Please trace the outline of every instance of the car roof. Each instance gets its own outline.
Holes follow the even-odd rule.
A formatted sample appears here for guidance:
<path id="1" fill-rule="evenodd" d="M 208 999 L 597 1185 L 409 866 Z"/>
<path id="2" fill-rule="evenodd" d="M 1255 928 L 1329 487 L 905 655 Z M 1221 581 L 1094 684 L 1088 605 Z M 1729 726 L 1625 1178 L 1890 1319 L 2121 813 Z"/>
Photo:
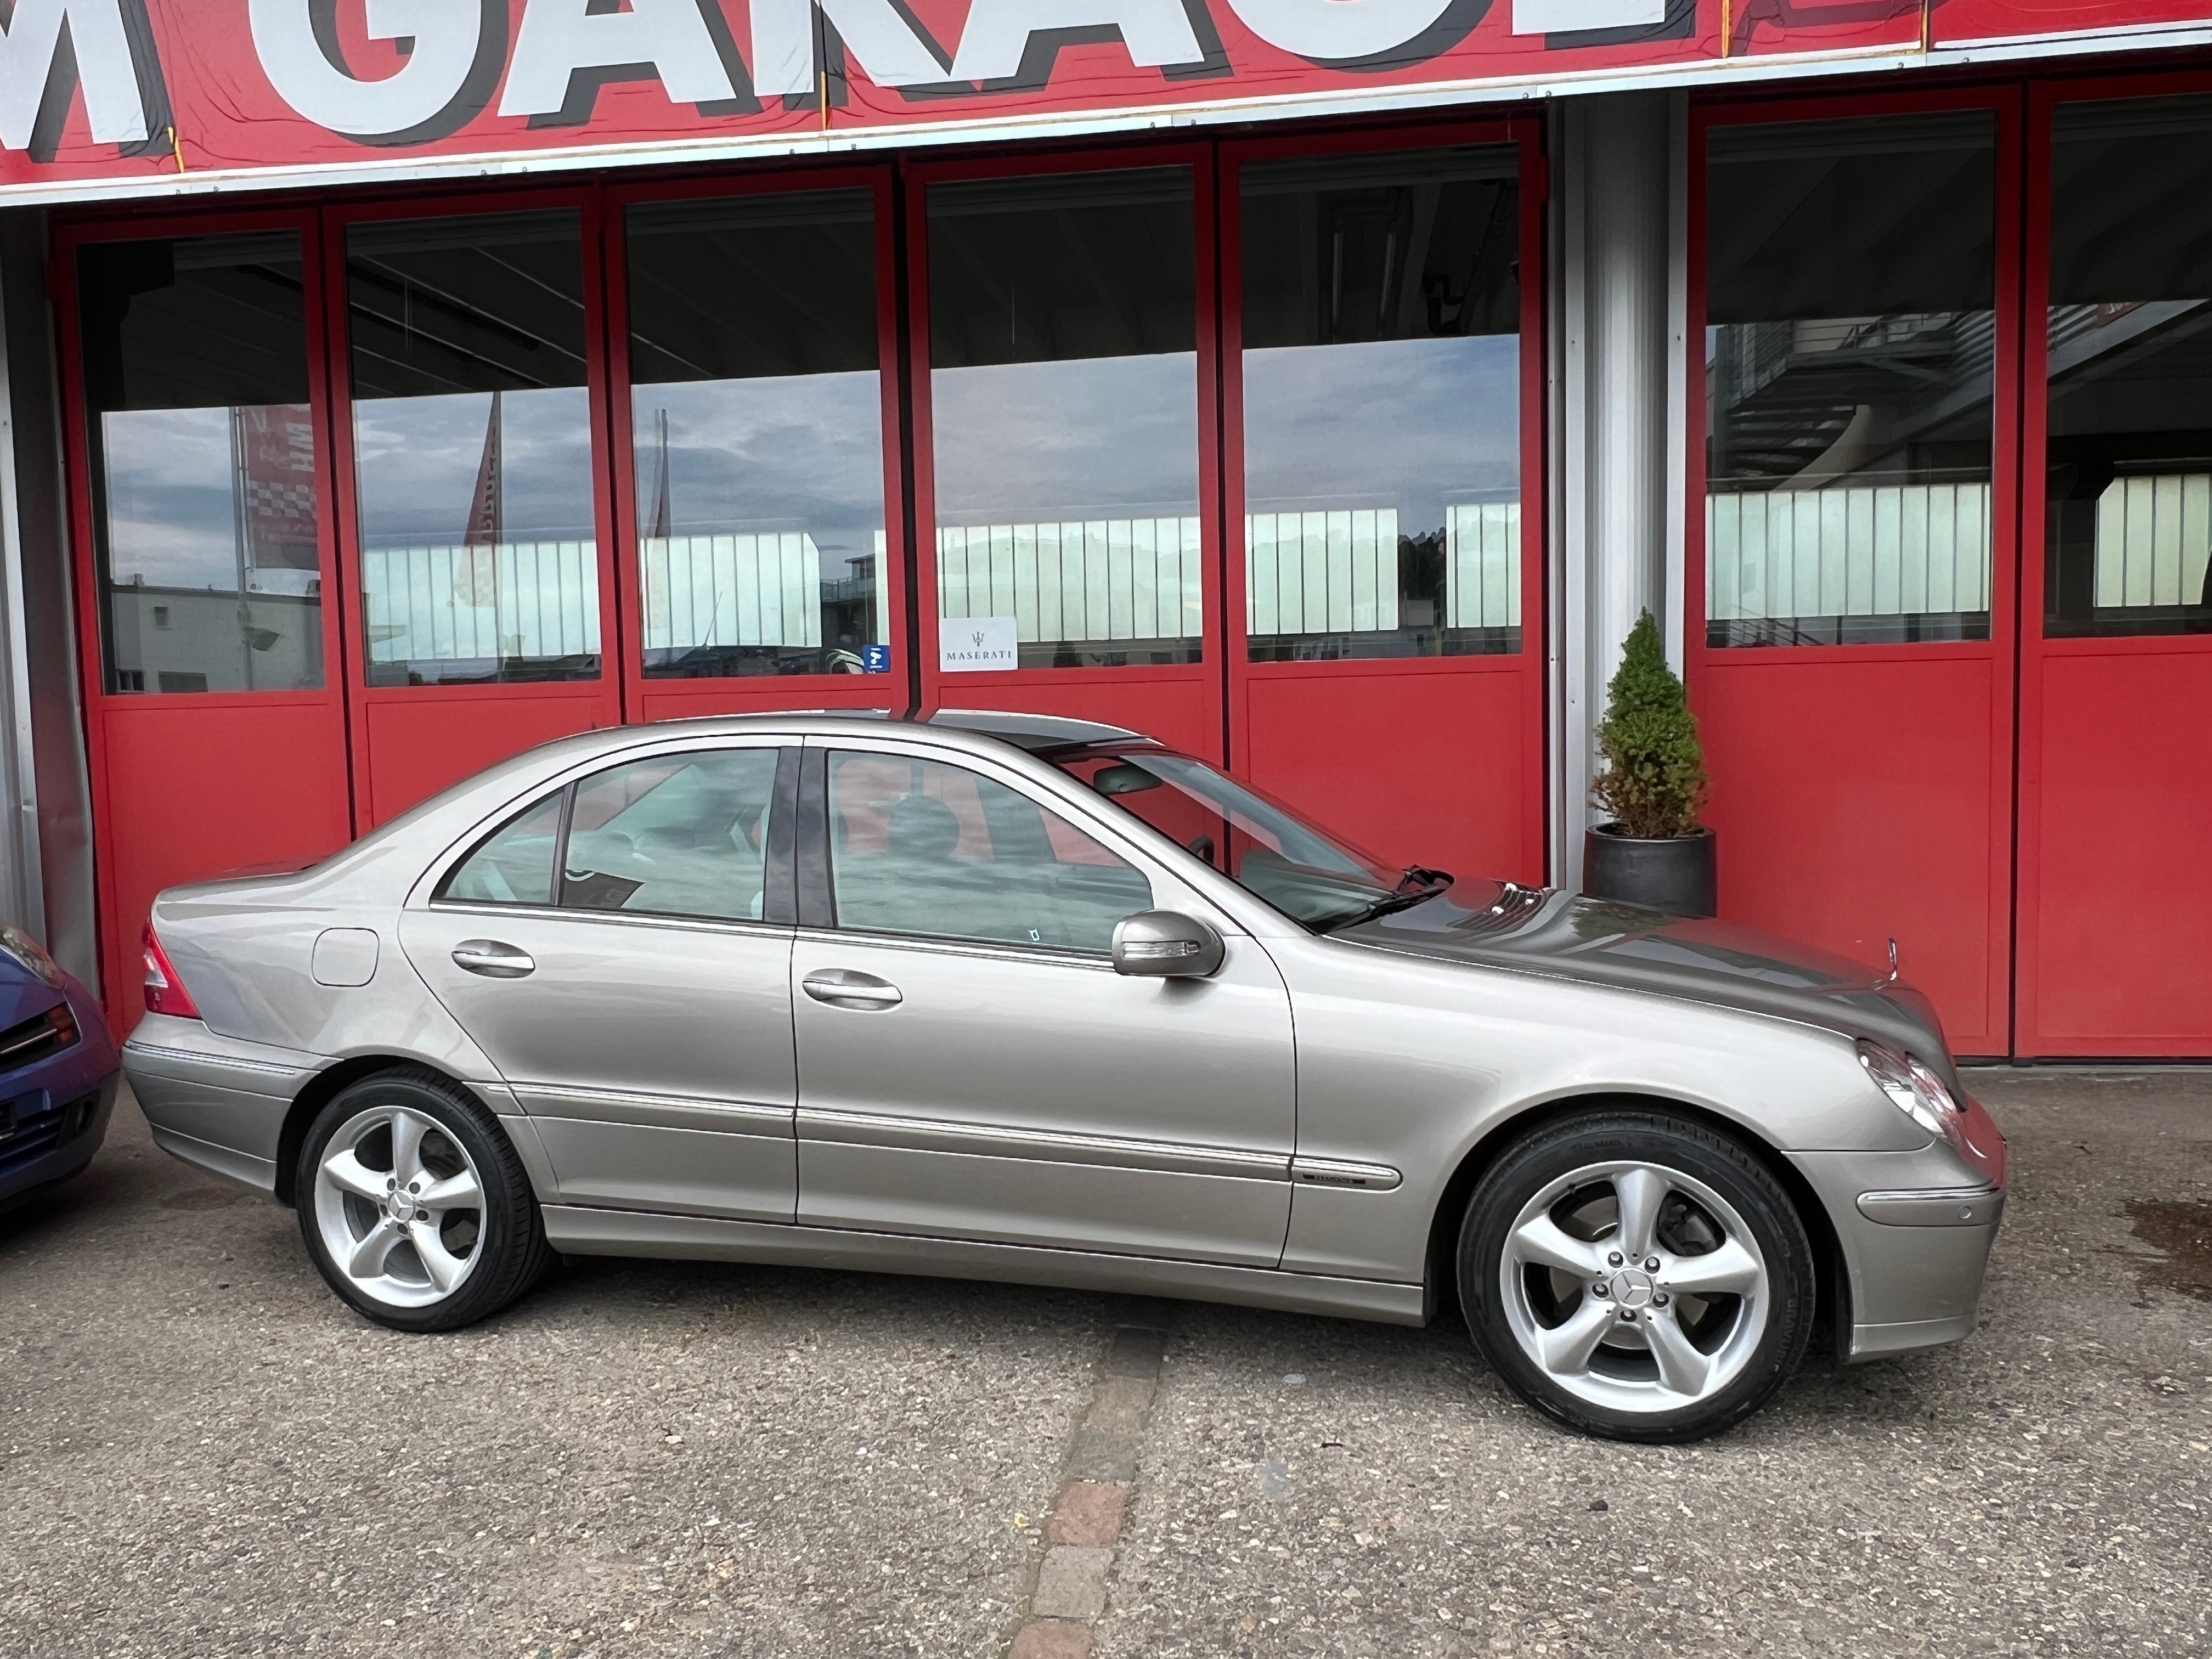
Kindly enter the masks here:
<path id="1" fill-rule="evenodd" d="M 918 721 L 892 715 L 887 708 L 863 708 L 794 710 L 750 715 L 695 717 L 656 725 L 695 725 L 708 728 L 769 724 L 789 720 L 854 720 L 918 726 L 997 739 L 1035 755 L 1048 756 L 1106 744 L 1160 746 L 1157 738 L 1127 728 L 1064 716 L 1010 710 L 941 708 Z"/>
<path id="2" fill-rule="evenodd" d="M 1009 711 L 965 709 L 939 709 L 927 718 L 927 724 L 995 737 L 1033 753 L 1041 754 L 1107 744 L 1154 743 L 1158 740 L 1126 728 L 1067 717 Z"/>

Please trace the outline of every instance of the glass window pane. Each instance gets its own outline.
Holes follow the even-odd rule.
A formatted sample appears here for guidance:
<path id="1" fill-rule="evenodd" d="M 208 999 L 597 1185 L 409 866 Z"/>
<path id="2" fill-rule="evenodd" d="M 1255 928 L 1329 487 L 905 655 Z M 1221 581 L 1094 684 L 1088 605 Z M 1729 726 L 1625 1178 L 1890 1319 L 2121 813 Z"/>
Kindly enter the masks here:
<path id="1" fill-rule="evenodd" d="M 1104 846 L 1014 789 L 956 766 L 878 754 L 843 753 L 830 757 L 828 780 L 833 902 L 839 927 L 1105 952 L 1117 921 L 1152 904 L 1150 884 L 1141 873 Z"/>
<path id="2" fill-rule="evenodd" d="M 1246 167 L 1241 179 L 1248 651 L 1254 660 L 1452 655 L 1518 651 L 1521 639 L 1518 202 L 1515 152 L 1501 147 L 1277 162 Z"/>
<path id="3" fill-rule="evenodd" d="M 1186 167 L 1097 174 L 938 185 L 929 188 L 929 289 L 939 618 L 996 620 L 999 640 L 1012 635 L 1023 668 L 1196 661 L 1202 632 L 1192 176 Z"/>
<path id="4" fill-rule="evenodd" d="M 550 905 L 552 902 L 553 870 L 562 809 L 568 792 L 564 790 L 521 812 L 489 836 L 448 877 L 438 898 L 479 902 Z"/>
<path id="5" fill-rule="evenodd" d="M 1801 645 L 1989 638 L 1990 606 L 1995 117 L 1967 113 L 1714 129 L 1710 137 L 1708 203 L 1706 603 L 1710 645 Z"/>
<path id="6" fill-rule="evenodd" d="M 2212 631 L 2212 246 L 2204 234 L 2205 203 L 2212 198 L 2212 100 L 2193 99 L 2062 106 L 2054 121 L 2049 329 L 2045 628 L 2051 636 Z"/>
<path id="7" fill-rule="evenodd" d="M 875 232 L 871 194 L 857 190 L 632 206 L 628 222 L 630 349 L 645 674 L 651 678 L 864 672 L 888 639 L 884 610 L 885 538 Z"/>
<path id="8" fill-rule="evenodd" d="M 763 915 L 768 825 L 778 757 L 775 749 L 746 749 L 653 757 L 611 769 L 578 785 L 564 854 L 561 902 L 565 907 L 757 921 Z"/>
<path id="9" fill-rule="evenodd" d="M 348 284 L 368 681 L 376 685 L 595 678 L 600 672 L 599 590 L 579 216 L 572 211 L 356 225 L 347 234 Z"/>
<path id="10" fill-rule="evenodd" d="M 316 443 L 309 399 L 300 238 L 284 233 L 88 245 L 79 253 L 82 333 L 107 690 L 116 692 L 290 690 L 324 684 Z"/>

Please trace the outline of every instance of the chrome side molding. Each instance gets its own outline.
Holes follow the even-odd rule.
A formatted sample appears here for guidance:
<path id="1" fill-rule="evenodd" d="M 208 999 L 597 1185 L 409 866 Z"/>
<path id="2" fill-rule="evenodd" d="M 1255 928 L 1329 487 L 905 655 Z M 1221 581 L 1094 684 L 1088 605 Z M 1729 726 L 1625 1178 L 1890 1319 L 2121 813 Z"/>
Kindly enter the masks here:
<path id="1" fill-rule="evenodd" d="M 1291 1159 L 1291 1177 L 1296 1183 L 1376 1191 L 1391 1191 L 1401 1184 L 1401 1172 L 1389 1166 L 1352 1161 L 1301 1156 Z"/>

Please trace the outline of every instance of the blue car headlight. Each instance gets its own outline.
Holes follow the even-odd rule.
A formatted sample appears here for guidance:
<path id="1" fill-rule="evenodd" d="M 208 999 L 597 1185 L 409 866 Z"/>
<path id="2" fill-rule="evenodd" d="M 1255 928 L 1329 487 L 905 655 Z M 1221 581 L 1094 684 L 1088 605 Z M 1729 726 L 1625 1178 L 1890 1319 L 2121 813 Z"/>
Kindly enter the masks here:
<path id="1" fill-rule="evenodd" d="M 58 988 L 64 985 L 66 975 L 41 945 L 21 930 L 10 925 L 0 924 L 0 951 L 46 983 Z"/>

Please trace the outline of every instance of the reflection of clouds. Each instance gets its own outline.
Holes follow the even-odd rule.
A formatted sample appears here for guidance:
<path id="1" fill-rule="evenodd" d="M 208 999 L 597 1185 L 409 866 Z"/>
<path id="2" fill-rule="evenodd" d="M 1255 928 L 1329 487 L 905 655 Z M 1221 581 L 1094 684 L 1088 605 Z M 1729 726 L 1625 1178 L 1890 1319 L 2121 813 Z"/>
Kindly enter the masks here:
<path id="1" fill-rule="evenodd" d="M 1330 506 L 1397 505 L 1408 532 L 1442 526 L 1447 496 L 1517 495 L 1519 482 L 1519 346 L 1510 335 L 1254 349 L 1243 356 L 1247 504 L 1255 509 Z"/>
<path id="2" fill-rule="evenodd" d="M 101 419 L 111 574 L 117 581 L 236 590 L 239 555 L 234 491 L 230 410 L 220 408 L 107 412 Z"/>
<path id="3" fill-rule="evenodd" d="M 362 538 L 369 545 L 457 545 L 466 529 L 493 398 L 487 392 L 359 401 L 355 414 Z M 588 391 L 580 386 L 506 392 L 502 399 L 503 528 L 508 540 L 579 540 L 594 536 Z"/>
<path id="4" fill-rule="evenodd" d="M 793 529 L 810 532 L 823 550 L 844 556 L 872 552 L 874 533 L 884 526 L 880 376 L 872 371 L 638 386 L 634 394 L 636 487 L 641 528 L 651 528 L 659 461 L 656 414 L 665 410 L 668 418 L 670 529 L 678 535 Z"/>
<path id="5" fill-rule="evenodd" d="M 937 516 L 942 524 L 1026 522 L 1079 517 L 1106 507 L 1184 514 L 1196 508 L 1198 470 L 1195 356 L 1190 352 L 934 370 L 931 380 Z"/>

